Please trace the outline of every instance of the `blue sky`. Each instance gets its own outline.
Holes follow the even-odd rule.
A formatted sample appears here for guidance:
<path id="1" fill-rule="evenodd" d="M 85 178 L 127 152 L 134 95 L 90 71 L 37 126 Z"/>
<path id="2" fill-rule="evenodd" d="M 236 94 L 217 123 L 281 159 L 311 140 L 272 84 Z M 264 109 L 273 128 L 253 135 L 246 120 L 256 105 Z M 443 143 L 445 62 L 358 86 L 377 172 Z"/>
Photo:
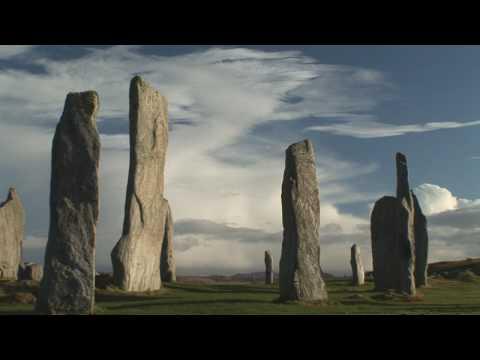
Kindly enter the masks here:
<path id="1" fill-rule="evenodd" d="M 109 269 L 109 252 L 120 236 L 128 167 L 128 86 L 131 77 L 139 73 L 168 98 L 171 129 L 166 172 L 166 196 L 171 203 L 175 219 L 175 242 L 179 274 L 229 273 L 261 270 L 264 250 L 270 248 L 278 263 L 281 245 L 281 214 L 280 191 L 286 146 L 308 137 L 315 144 L 320 192 L 322 267 L 333 273 L 349 273 L 346 256 L 353 242 L 360 244 L 367 270 L 371 265 L 368 223 L 372 203 L 382 196 L 395 193 L 395 151 L 404 152 L 408 157 L 410 181 L 429 219 L 431 243 L 430 261 L 479 256 L 480 231 L 474 218 L 480 210 L 479 164 L 480 104 L 476 98 L 480 85 L 480 46 L 295 46 L 0 46 L 0 190 L 15 185 L 27 210 L 25 258 L 41 262 L 48 229 L 48 202 L 51 140 L 68 92 L 93 89 L 100 93 L 100 110 L 97 121 L 102 138 L 102 153 L 100 169 L 101 207 L 97 244 L 97 264 L 100 269 Z"/>

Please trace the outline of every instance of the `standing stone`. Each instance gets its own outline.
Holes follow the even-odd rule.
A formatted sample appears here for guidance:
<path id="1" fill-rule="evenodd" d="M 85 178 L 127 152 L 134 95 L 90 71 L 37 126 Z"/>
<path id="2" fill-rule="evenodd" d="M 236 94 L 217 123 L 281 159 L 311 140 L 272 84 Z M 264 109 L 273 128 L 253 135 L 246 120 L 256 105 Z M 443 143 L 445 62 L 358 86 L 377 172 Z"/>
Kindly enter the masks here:
<path id="1" fill-rule="evenodd" d="M 426 286 L 428 285 L 427 280 L 428 254 L 428 241 L 427 220 L 421 209 L 420 205 L 414 193 L 412 192 L 414 206 L 415 220 L 414 218 L 415 234 L 415 281 L 416 287 Z"/>
<path id="2" fill-rule="evenodd" d="M 176 282 L 176 266 L 174 254 L 174 248 L 173 239 L 174 231 L 172 215 L 170 206 L 167 201 L 167 215 L 165 227 L 164 236 L 162 247 L 161 260 L 161 278 L 162 282 Z"/>
<path id="3" fill-rule="evenodd" d="M 365 276 L 363 264 L 361 258 L 359 245 L 358 247 L 355 243 L 351 248 L 351 257 L 352 277 L 352 281 L 354 286 L 359 286 L 363 285 L 365 280 Z"/>
<path id="4" fill-rule="evenodd" d="M 130 164 L 126 197 L 125 214 L 122 236 L 112 251 L 111 256 L 114 274 L 114 281 L 117 286 L 126 291 L 141 291 L 158 290 L 161 286 L 161 273 L 160 268 L 162 245 L 164 241 L 167 221 L 169 211 L 168 202 L 163 198 L 165 161 L 168 139 L 167 101 L 160 93 L 136 75 L 130 83 Z"/>
<path id="5" fill-rule="evenodd" d="M 315 155 L 313 145 L 308 139 L 298 143 L 292 144 L 286 151 L 285 171 L 282 186 L 282 217 L 284 229 L 279 274 L 280 300 L 323 301 L 328 297 L 324 281 L 321 275 L 320 260 L 319 228 L 320 224 L 320 206 L 318 185 L 316 175 Z"/>
<path id="6" fill-rule="evenodd" d="M 28 262 L 24 263 L 22 263 L 19 268 L 18 277 L 19 280 L 33 280 L 39 282 L 40 282 L 43 276 L 43 266 L 39 264 Z"/>
<path id="7" fill-rule="evenodd" d="M 399 289 L 399 259 L 397 253 L 399 231 L 399 215 L 401 207 L 398 201 L 395 197 L 385 196 L 375 202 L 371 217 L 371 232 L 372 254 L 375 290 L 382 291 L 389 289 Z"/>
<path id="8" fill-rule="evenodd" d="M 64 110 L 54 136 L 52 150 L 50 202 L 50 224 L 44 264 L 44 275 L 40 288 L 37 311 L 50 314 L 93 314 L 94 306 L 95 278 L 95 251 L 96 229 L 99 210 L 98 171 L 100 152 L 100 142 L 96 124 L 96 116 L 99 107 L 98 94 L 93 91 L 78 93 L 68 93 L 66 100 Z"/>
<path id="9" fill-rule="evenodd" d="M 265 263 L 265 284 L 270 285 L 274 283 L 273 263 L 273 259 L 271 254 L 269 250 L 265 251 L 264 259 Z"/>
<path id="10" fill-rule="evenodd" d="M 408 178 L 408 173 L 407 160 L 405 154 L 397 153 L 396 156 L 397 180 L 397 198 L 404 210 L 400 212 L 400 221 L 399 253 L 400 267 L 401 271 L 399 291 L 410 295 L 415 295 L 415 228 L 414 224 L 415 216 L 415 211 L 412 194 L 409 187 Z"/>
<path id="11" fill-rule="evenodd" d="M 6 201 L 0 204 L 0 279 L 6 279 L 17 280 L 18 269 L 21 262 L 22 252 L 22 247 L 24 236 L 25 212 L 19 197 L 14 188 L 10 188 Z"/>

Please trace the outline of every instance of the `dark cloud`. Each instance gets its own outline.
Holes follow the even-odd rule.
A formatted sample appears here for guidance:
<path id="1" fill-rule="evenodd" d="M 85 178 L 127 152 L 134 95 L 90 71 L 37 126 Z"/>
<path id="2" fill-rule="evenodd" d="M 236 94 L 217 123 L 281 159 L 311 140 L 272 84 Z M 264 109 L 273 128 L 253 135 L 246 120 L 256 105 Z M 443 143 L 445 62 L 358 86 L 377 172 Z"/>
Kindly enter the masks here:
<path id="1" fill-rule="evenodd" d="M 428 223 L 432 225 L 447 226 L 459 229 L 473 228 L 480 227 L 480 207 L 476 206 L 477 207 L 463 208 L 447 211 L 433 215 L 427 217 Z"/>
<path id="2" fill-rule="evenodd" d="M 282 233 L 269 233 L 262 230 L 244 227 L 233 227 L 225 223 L 219 223 L 207 220 L 193 219 L 185 219 L 175 222 L 175 235 L 202 235 L 213 238 L 222 240 L 235 240 L 243 242 L 281 242 L 282 238 Z"/>

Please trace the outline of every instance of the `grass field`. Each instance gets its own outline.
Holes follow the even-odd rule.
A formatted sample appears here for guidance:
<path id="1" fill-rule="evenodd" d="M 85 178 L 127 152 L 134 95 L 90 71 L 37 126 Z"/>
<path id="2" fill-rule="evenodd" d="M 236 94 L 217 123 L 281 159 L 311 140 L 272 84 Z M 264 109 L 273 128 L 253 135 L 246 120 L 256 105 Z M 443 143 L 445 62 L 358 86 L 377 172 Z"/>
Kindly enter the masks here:
<path id="1" fill-rule="evenodd" d="M 194 284 L 178 283 L 165 286 L 161 291 L 149 293 L 134 294 L 117 291 L 98 290 L 96 297 L 96 313 L 100 315 L 123 314 L 323 314 L 480 314 L 480 282 L 477 280 L 469 282 L 443 279 L 432 279 L 430 287 L 417 290 L 418 297 L 409 300 L 401 297 L 372 291 L 373 283 L 369 282 L 364 286 L 357 288 L 350 286 L 349 280 L 327 280 L 327 287 L 329 294 L 328 304 L 319 304 L 277 303 L 278 289 L 275 285 L 271 286 L 254 283 L 231 284 L 227 283 L 209 284 Z M 19 287 L 10 283 L 0 283 L 0 314 L 33 314 L 33 305 L 16 303 L 11 298 L 13 292 L 36 292 L 37 285 Z"/>

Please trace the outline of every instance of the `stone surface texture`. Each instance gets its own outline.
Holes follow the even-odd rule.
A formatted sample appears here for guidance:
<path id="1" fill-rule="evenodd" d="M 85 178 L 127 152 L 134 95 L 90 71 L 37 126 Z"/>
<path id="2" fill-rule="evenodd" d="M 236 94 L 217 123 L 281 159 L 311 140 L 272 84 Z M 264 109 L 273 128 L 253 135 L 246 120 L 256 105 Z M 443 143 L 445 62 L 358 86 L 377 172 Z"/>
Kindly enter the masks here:
<path id="1" fill-rule="evenodd" d="M 160 265 L 161 267 L 161 276 L 162 282 L 176 282 L 176 265 L 174 253 L 174 245 L 173 240 L 174 232 L 173 219 L 171 209 L 167 201 L 167 216 L 165 225 L 164 238 L 162 246 L 161 261 Z"/>
<path id="2" fill-rule="evenodd" d="M 10 188 L 6 200 L 0 204 L 0 279 L 17 280 L 18 269 L 21 263 L 22 257 L 22 247 L 24 238 L 25 212 L 23 206 L 17 193 L 14 188 Z"/>
<path id="3" fill-rule="evenodd" d="M 321 274 L 320 261 L 320 244 L 319 240 L 320 208 L 319 192 L 316 173 L 315 155 L 313 145 L 308 139 L 298 143 L 292 144 L 286 151 L 286 156 L 284 176 L 282 186 L 282 217 L 284 229 L 279 274 L 280 299 L 284 301 L 325 301 L 328 297 L 324 281 Z"/>
<path id="4" fill-rule="evenodd" d="M 168 202 L 163 198 L 164 186 L 164 173 L 165 161 L 168 139 L 167 100 L 156 90 L 138 76 L 132 79 L 130 86 L 130 163 L 127 188 L 124 222 L 122 236 L 112 251 L 111 256 L 114 274 L 114 281 L 117 286 L 126 291 L 144 291 L 157 290 L 161 288 L 161 260 L 162 246 L 164 241 L 169 209 Z"/>
<path id="5" fill-rule="evenodd" d="M 50 202 L 50 224 L 44 264 L 44 275 L 41 283 L 36 311 L 51 314 L 93 314 L 95 287 L 95 251 L 96 229 L 99 210 L 98 171 L 100 152 L 100 141 L 96 123 L 96 116 L 99 106 L 98 94 L 93 91 L 78 93 L 68 93 L 66 100 L 64 110 L 55 132 L 52 148 Z"/>

